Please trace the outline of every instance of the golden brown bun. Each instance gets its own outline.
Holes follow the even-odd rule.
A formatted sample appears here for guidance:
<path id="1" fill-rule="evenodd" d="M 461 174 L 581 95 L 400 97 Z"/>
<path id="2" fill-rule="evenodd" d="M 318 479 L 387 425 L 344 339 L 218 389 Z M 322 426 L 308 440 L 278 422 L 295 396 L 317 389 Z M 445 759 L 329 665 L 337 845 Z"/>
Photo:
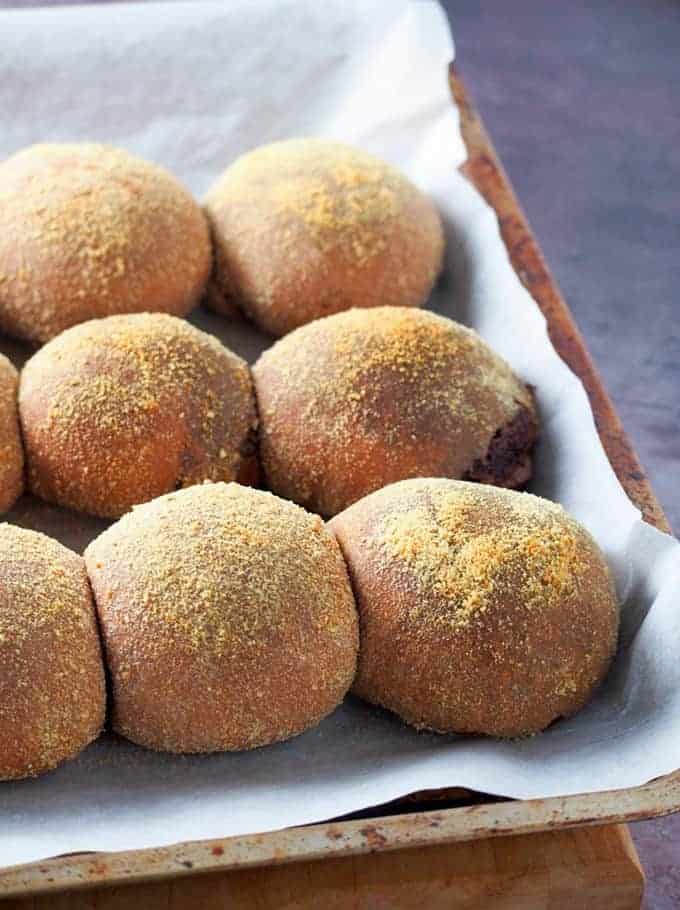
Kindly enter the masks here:
<path id="1" fill-rule="evenodd" d="M 319 518 L 268 493 L 232 484 L 206 484 L 152 501 L 133 510 L 88 547 L 85 557 L 96 600 L 113 689 L 113 722 L 115 730 L 137 743 L 159 750 L 188 753 L 248 749 L 288 738 L 316 724 L 342 700 L 355 674 L 359 627 L 354 600 L 338 545 Z"/>
<path id="2" fill-rule="evenodd" d="M 291 333 L 264 353 L 253 369 L 261 423 L 260 449 L 263 468 L 272 490 L 326 516 L 334 515 L 361 497 L 392 482 L 415 476 L 469 477 L 487 481 L 495 478 L 487 457 L 494 438 L 524 414 L 525 432 L 519 445 L 509 447 L 504 471 L 495 473 L 500 485 L 517 485 L 526 482 L 531 471 L 529 452 L 536 434 L 537 420 L 532 395 L 507 364 L 472 331 L 432 312 L 404 308 L 382 307 L 369 310 L 353 310 L 317 321 Z"/>
<path id="3" fill-rule="evenodd" d="M 211 267 L 211 242 L 205 216 L 185 188 L 164 169 L 115 148 L 94 144 L 33 145 L 0 164 L 0 329 L 8 334 L 41 344 L 68 327 L 92 318 L 121 313 L 156 311 L 184 315 L 194 307 L 203 292 Z"/>
<path id="4" fill-rule="evenodd" d="M 137 314 L 94 320 L 69 329 L 43 347 L 28 362 L 21 373 L 19 403 L 31 491 L 46 501 L 104 517 L 118 517 L 133 505 L 207 479 L 257 481 L 255 438 L 257 419 L 249 366 L 214 338 L 178 318 L 161 314 Z"/>
<path id="5" fill-rule="evenodd" d="M 7 358 L 0 354 L 0 514 L 9 510 L 21 494 L 24 486 L 24 459 L 18 419 L 17 400 L 18 375 L 16 370 Z"/>
<path id="6" fill-rule="evenodd" d="M 212 226 L 216 266 L 208 302 L 214 309 L 230 314 L 236 303 L 263 329 L 279 336 L 316 318 L 356 307 L 387 305 L 420 306 L 427 297 L 442 266 L 444 240 L 440 218 L 431 201 L 400 172 L 361 150 L 321 139 L 295 139 L 260 147 L 238 159 L 207 194 L 205 207 Z"/>
<path id="7" fill-rule="evenodd" d="M 588 533 L 559 506 L 533 495 L 447 479 L 419 479 L 401 482 L 374 493 L 330 522 L 345 555 L 360 612 L 361 634 L 359 668 L 353 691 L 367 700 L 390 709 L 414 726 L 442 732 L 477 733 L 508 737 L 541 731 L 557 718 L 573 714 L 587 702 L 605 674 L 617 646 L 618 608 L 610 571 L 598 547 Z"/>
<path id="8" fill-rule="evenodd" d="M 47 536 L 7 524 L 0 524 L 0 780 L 35 776 L 76 755 L 97 737 L 103 725 L 106 698 L 102 659 L 91 594 L 82 558 Z"/>

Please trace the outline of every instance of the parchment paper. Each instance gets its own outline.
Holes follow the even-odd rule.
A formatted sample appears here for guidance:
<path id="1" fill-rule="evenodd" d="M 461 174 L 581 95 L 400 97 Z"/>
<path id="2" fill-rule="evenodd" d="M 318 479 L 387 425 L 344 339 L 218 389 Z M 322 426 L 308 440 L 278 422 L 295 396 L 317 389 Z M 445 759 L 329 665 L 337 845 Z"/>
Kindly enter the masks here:
<path id="1" fill-rule="evenodd" d="M 401 167 L 435 198 L 446 220 L 448 239 L 447 269 L 431 303 L 436 309 L 475 327 L 536 388 L 544 427 L 533 491 L 561 502 L 593 532 L 613 564 L 624 609 L 620 653 L 604 688 L 581 714 L 521 743 L 415 733 L 392 716 L 351 699 L 316 729 L 292 741 L 245 754 L 185 758 L 154 754 L 109 735 L 54 773 L 34 781 L 0 784 L 0 862 L 6 865 L 73 851 L 130 849 L 265 830 L 326 819 L 422 789 L 458 785 L 493 794 L 529 798 L 638 785 L 680 766 L 680 609 L 680 545 L 645 524 L 620 487 L 601 448 L 583 388 L 552 350 L 541 314 L 510 268 L 493 212 L 456 171 L 465 156 L 445 77 L 453 51 L 444 15 L 434 3 L 381 0 L 238 1 L 227 3 L 172 3 L 6 12 L 0 15 L 0 157 L 39 140 L 101 140 L 120 145 L 171 168 L 199 195 L 236 155 L 266 141 L 303 134 L 334 137 L 365 147 Z M 79 550 L 104 525 L 23 499 L 9 519 L 54 534 Z M 251 359 L 269 342 L 253 329 L 199 311 L 194 319 Z M 4 339 L 0 345 L 20 362 L 28 352 Z"/>

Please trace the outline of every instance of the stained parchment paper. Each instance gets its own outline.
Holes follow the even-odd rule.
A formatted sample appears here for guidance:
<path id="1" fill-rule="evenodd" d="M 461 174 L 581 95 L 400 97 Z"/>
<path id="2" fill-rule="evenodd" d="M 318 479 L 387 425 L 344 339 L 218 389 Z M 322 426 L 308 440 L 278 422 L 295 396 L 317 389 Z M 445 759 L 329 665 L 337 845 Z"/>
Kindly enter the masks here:
<path id="1" fill-rule="evenodd" d="M 436 199 L 447 224 L 448 248 L 445 272 L 430 305 L 476 328 L 537 390 L 543 426 L 533 491 L 561 502 L 593 532 L 614 567 L 624 612 L 620 651 L 607 683 L 584 712 L 531 739 L 510 742 L 417 733 L 392 716 L 351 698 L 316 729 L 289 742 L 243 754 L 184 757 L 154 754 L 107 734 L 75 761 L 38 780 L 0 784 L 0 864 L 8 865 L 66 852 L 141 848 L 188 840 L 255 832 L 326 819 L 426 788 L 457 786 L 522 799 L 638 785 L 680 767 L 680 544 L 641 522 L 604 456 L 583 388 L 552 349 L 541 314 L 510 267 L 493 212 L 456 170 L 465 155 L 447 85 L 447 65 L 454 53 L 443 13 L 434 3 L 399 0 L 231 0 L 3 12 L 0 16 L 0 157 L 38 140 L 101 140 L 126 147 L 175 171 L 199 196 L 234 157 L 260 143 L 297 135 L 324 135 L 357 144 L 399 165 Z M 50 533 L 80 551 L 104 524 L 23 499 L 9 520 Z M 233 323 L 199 310 L 193 319 L 252 360 L 270 341 L 245 324 Z M 0 346 L 20 363 L 29 351 L 4 339 Z"/>

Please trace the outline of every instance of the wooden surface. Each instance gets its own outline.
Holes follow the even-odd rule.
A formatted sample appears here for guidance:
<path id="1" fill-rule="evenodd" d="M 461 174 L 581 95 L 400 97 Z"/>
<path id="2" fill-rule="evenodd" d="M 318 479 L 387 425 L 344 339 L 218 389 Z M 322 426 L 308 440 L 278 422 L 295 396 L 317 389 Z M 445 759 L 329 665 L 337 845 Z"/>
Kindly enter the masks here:
<path id="1" fill-rule="evenodd" d="M 173 881 L 5 901 L 0 904 L 3 910 L 180 910 L 245 910 L 255 907 L 265 910 L 298 910 L 319 907 L 329 910 L 392 908 L 396 910 L 459 910 L 578 910 L 639 910 L 644 879 L 626 826 L 611 826 L 480 841 L 259 869 L 216 873 Z"/>

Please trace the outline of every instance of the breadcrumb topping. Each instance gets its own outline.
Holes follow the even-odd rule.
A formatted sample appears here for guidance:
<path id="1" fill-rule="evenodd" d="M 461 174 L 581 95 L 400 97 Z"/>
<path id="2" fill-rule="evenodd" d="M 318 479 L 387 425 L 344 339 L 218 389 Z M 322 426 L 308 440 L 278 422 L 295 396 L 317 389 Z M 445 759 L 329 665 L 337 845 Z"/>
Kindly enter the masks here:
<path id="1" fill-rule="evenodd" d="M 184 316 L 199 300 L 211 266 L 210 232 L 201 209 L 182 185 L 164 169 L 110 146 L 83 143 L 33 145 L 0 164 L 0 328 L 9 334 L 31 341 L 45 342 L 64 329 L 84 320 L 120 313 L 164 311 Z"/>
<path id="2" fill-rule="evenodd" d="M 247 364 L 212 336 L 175 317 L 162 314 L 135 314 L 90 321 L 70 329 L 43 347 L 26 365 L 21 376 L 20 410 L 26 446 L 31 490 L 44 499 L 101 516 L 117 517 L 135 504 L 172 490 L 207 480 L 235 480 L 245 460 L 254 457 L 254 438 L 257 422 L 251 376 Z"/>
<path id="3" fill-rule="evenodd" d="M 531 394 L 503 359 L 492 351 L 474 331 L 434 313 L 407 308 L 378 307 L 368 310 L 355 309 L 323 319 L 296 330 L 267 350 L 255 364 L 254 373 L 261 419 L 261 449 L 263 465 L 272 489 L 322 514 L 333 515 L 370 491 L 410 476 L 461 476 L 486 454 L 494 434 L 524 407 L 536 415 Z"/>
<path id="4" fill-rule="evenodd" d="M 360 612 L 362 633 L 359 668 L 353 689 L 358 695 L 392 710 L 414 726 L 442 732 L 475 733 L 512 737 L 537 732 L 561 716 L 569 716 L 585 705 L 605 675 L 616 647 L 619 615 L 612 575 L 602 554 L 586 530 L 556 504 L 528 494 L 454 480 L 426 478 L 402 481 L 373 493 L 334 518 L 330 524 L 345 554 Z"/>
<path id="5" fill-rule="evenodd" d="M 316 723 L 342 699 L 354 676 L 358 639 L 356 608 L 340 551 L 321 519 L 273 495 L 234 484 L 202 484 L 137 507 L 88 547 L 85 557 L 95 593 L 114 686 L 116 729 L 135 741 L 171 751 L 207 751 L 248 748 L 286 738 Z"/>
<path id="6" fill-rule="evenodd" d="M 583 572 L 588 567 L 578 561 L 578 549 L 584 538 L 584 531 L 560 506 L 532 495 L 462 483 L 440 488 L 430 504 L 391 511 L 377 529 L 376 540 L 384 553 L 403 562 L 411 570 L 425 598 L 414 606 L 414 619 L 422 612 L 424 621 L 456 628 L 468 625 L 474 616 L 492 607 L 507 595 L 519 598 L 525 610 L 551 608 L 575 594 L 584 581 Z M 433 611 L 426 598 L 433 591 L 446 602 L 446 609 Z"/>
<path id="7" fill-rule="evenodd" d="M 31 776 L 52 768 L 65 759 L 75 755 L 98 735 L 103 724 L 105 695 L 103 669 L 92 601 L 83 559 L 47 536 L 7 524 L 0 524 L 0 722 L 0 779 Z"/>
<path id="8" fill-rule="evenodd" d="M 226 301 L 235 301 L 266 329 L 280 335 L 317 317 L 357 306 L 369 307 L 381 304 L 419 306 L 425 300 L 441 267 L 444 239 L 439 217 L 432 203 L 399 171 L 367 153 L 339 143 L 316 139 L 293 139 L 258 148 L 239 158 L 206 196 L 206 209 L 213 227 L 217 253 L 216 283 Z"/>

